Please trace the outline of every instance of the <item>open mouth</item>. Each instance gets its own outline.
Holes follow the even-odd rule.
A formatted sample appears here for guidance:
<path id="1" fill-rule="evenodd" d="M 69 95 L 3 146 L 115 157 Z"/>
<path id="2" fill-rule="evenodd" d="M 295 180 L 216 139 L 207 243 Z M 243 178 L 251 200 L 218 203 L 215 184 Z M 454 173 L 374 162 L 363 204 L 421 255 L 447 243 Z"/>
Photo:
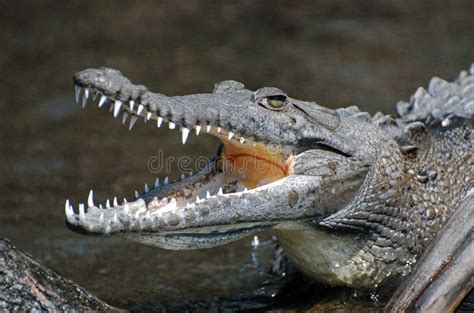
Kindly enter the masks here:
<path id="1" fill-rule="evenodd" d="M 183 211 L 192 211 L 193 206 L 205 207 L 206 202 L 218 201 L 223 204 L 228 199 L 241 196 L 278 181 L 292 174 L 295 157 L 294 147 L 260 142 L 252 138 L 246 138 L 240 134 L 203 121 L 198 121 L 193 125 L 184 125 L 157 111 L 152 111 L 145 105 L 134 100 L 122 101 L 111 95 L 105 95 L 101 89 L 83 86 L 77 81 L 74 89 L 76 102 L 84 107 L 93 99 L 100 108 L 108 108 L 115 118 L 121 118 L 124 123 L 129 122 L 130 130 L 139 119 L 150 124 L 155 124 L 158 128 L 164 127 L 181 132 L 182 143 L 185 144 L 191 131 L 198 135 L 207 134 L 219 138 L 222 142 L 215 157 L 203 168 L 188 176 L 183 175 L 180 180 L 169 182 L 167 177 L 162 183 L 158 178 L 152 187 L 145 184 L 143 194 L 136 192 L 134 201 L 119 201 L 116 196 L 111 204 L 109 200 L 103 204 L 95 203 L 93 191 L 90 191 L 87 201 L 78 205 L 77 214 L 69 200 L 66 201 L 65 210 L 68 226 L 74 230 L 89 233 L 101 233 L 105 234 L 125 232 L 143 232 L 154 230 L 163 222 L 170 228 L 180 229 L 180 224 L 188 225 L 194 214 L 185 214 L 185 221 L 176 212 Z M 216 242 L 226 239 L 234 239 L 257 227 L 265 227 L 264 223 L 257 225 L 253 223 L 244 223 L 236 227 L 231 225 L 214 228 L 184 230 L 173 234 L 168 234 L 167 243 L 173 237 L 192 237 L 194 241 L 201 236 L 212 236 Z M 166 238 L 166 230 L 161 237 Z M 200 214 L 206 214 L 205 211 L 200 210 Z"/>

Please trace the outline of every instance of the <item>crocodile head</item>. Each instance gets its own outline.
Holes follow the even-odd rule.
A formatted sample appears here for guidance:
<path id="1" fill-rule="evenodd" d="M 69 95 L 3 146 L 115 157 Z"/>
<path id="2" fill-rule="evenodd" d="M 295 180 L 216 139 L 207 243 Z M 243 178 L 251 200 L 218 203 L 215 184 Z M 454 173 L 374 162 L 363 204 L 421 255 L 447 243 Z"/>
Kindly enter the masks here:
<path id="1" fill-rule="evenodd" d="M 373 159 L 381 137 L 367 124 L 368 115 L 346 109 L 334 111 L 316 104 L 291 98 L 280 89 L 267 87 L 252 91 L 235 81 L 226 81 L 216 84 L 213 93 L 169 97 L 148 91 L 146 87 L 133 84 L 117 70 L 106 68 L 84 70 L 75 74 L 76 101 L 85 105 L 90 98 L 97 96 L 99 108 L 108 106 L 115 117 L 130 118 L 130 129 L 139 117 L 153 124 L 181 131 L 183 144 L 190 132 L 218 137 L 222 142 L 216 156 L 195 174 L 173 182 L 158 182 L 152 187 L 145 186 L 144 194 L 137 194 L 133 201 L 103 205 L 94 204 L 92 190 L 86 203 L 75 209 L 68 200 L 65 206 L 68 226 L 75 231 L 94 234 L 123 234 L 132 239 L 146 244 L 172 249 L 188 249 L 210 247 L 238 239 L 253 232 L 289 221 L 302 220 L 319 220 L 339 210 L 351 201 L 362 182 Z"/>

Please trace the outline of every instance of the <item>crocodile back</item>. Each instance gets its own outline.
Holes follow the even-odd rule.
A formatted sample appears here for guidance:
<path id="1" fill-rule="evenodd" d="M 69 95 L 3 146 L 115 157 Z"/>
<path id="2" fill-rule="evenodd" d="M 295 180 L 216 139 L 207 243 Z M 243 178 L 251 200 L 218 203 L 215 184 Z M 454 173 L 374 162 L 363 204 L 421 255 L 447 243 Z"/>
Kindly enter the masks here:
<path id="1" fill-rule="evenodd" d="M 432 78 L 426 91 L 423 87 L 418 88 L 415 93 L 408 102 L 401 101 L 397 103 L 397 111 L 400 120 L 406 123 L 417 121 L 426 122 L 432 120 L 439 120 L 449 122 L 450 117 L 459 117 L 469 119 L 474 116 L 474 64 L 472 64 L 469 70 L 465 70 L 460 73 L 456 80 L 452 82 L 448 82 L 436 77 Z"/>

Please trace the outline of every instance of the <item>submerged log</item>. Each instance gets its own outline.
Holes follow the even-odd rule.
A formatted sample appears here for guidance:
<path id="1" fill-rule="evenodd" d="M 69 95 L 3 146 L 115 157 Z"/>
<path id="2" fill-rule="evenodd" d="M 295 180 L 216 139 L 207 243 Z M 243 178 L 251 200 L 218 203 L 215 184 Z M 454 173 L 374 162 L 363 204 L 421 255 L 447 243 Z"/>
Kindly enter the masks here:
<path id="1" fill-rule="evenodd" d="M 16 249 L 9 241 L 0 239 L 0 311 L 5 310 L 9 312 L 13 311 L 17 312 L 32 311 L 36 312 L 43 311 L 65 311 L 69 312 L 73 311 L 80 312 L 86 311 L 119 312 L 120 310 L 112 307 L 101 301 L 74 283 L 57 272 L 47 267 L 27 254 Z"/>

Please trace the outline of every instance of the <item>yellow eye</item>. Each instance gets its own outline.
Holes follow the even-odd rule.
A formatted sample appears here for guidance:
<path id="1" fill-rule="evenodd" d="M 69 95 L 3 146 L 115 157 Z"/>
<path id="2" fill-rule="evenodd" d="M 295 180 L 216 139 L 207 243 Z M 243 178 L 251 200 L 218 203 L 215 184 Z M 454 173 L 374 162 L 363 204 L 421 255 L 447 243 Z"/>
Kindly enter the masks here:
<path id="1" fill-rule="evenodd" d="M 275 108 L 279 108 L 283 106 L 285 103 L 286 102 L 280 99 L 272 99 L 268 98 L 267 101 L 269 105 Z"/>

